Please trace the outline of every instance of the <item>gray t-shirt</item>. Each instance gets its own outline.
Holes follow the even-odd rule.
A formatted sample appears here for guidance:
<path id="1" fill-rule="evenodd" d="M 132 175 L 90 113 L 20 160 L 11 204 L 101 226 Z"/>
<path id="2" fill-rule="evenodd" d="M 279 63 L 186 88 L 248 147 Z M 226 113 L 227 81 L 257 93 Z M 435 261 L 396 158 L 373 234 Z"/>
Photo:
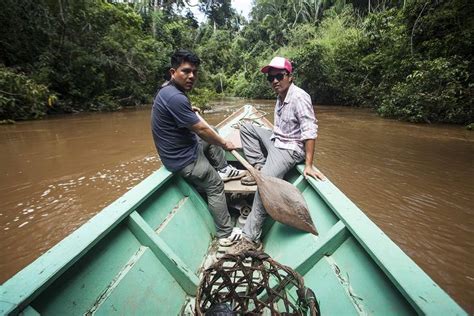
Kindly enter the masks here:
<path id="1" fill-rule="evenodd" d="M 190 130 L 191 126 L 199 122 L 199 118 L 192 110 L 190 102 L 187 96 L 180 90 L 172 84 L 168 84 L 159 91 L 154 100 L 152 112 L 152 130 L 154 142 L 162 162 L 167 169 L 173 172 L 178 171 L 196 160 L 197 156 L 198 140 L 196 134 Z"/>

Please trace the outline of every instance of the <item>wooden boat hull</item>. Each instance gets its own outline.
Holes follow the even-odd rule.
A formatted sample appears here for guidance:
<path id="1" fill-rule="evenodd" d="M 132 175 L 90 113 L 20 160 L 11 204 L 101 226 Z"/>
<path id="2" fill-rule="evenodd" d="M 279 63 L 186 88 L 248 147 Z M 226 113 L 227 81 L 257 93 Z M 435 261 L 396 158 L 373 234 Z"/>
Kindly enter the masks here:
<path id="1" fill-rule="evenodd" d="M 113 203 L 30 265 L 0 286 L 0 314 L 51 315 L 115 314 L 132 315 L 167 315 L 186 314 L 186 301 L 194 299 L 203 263 L 212 243 L 215 232 L 214 223 L 200 194 L 180 177 L 161 168 Z M 303 169 L 301 164 L 287 175 L 287 179 L 301 191 L 307 202 L 313 219 L 319 232 L 318 236 L 302 232 L 270 220 L 265 223 L 263 236 L 264 250 L 277 261 L 291 267 L 304 277 L 305 284 L 315 292 L 323 314 L 338 315 L 378 314 L 385 315 L 429 314 L 434 315 L 465 315 L 464 311 L 405 254 L 355 205 L 329 181 L 306 180 L 302 175 Z M 255 109 L 247 105 L 218 126 L 221 134 L 238 141 L 238 130 L 234 128 L 244 116 L 256 116 Z M 270 123 L 264 119 L 258 118 L 264 126 Z"/>

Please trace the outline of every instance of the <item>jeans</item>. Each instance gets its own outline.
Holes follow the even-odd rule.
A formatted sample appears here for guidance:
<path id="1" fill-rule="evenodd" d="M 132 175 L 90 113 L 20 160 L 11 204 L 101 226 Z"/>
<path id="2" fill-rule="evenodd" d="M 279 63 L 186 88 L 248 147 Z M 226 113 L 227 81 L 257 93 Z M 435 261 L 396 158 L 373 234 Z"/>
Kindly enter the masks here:
<path id="1" fill-rule="evenodd" d="M 177 173 L 180 175 L 194 186 L 199 191 L 203 191 L 207 195 L 208 203 L 208 207 L 214 220 L 216 227 L 216 234 L 218 238 L 226 237 L 230 235 L 232 231 L 232 223 L 226 201 L 224 190 L 224 184 L 216 169 L 223 169 L 227 164 L 225 157 L 225 153 L 223 149 L 216 145 L 211 145 L 201 139 L 198 147 L 197 160 L 182 169 Z"/>
<path id="2" fill-rule="evenodd" d="M 252 124 L 243 124 L 240 129 L 240 135 L 245 156 L 249 163 L 254 166 L 259 165 L 264 166 L 261 170 L 262 174 L 282 179 L 288 171 L 305 158 L 301 153 L 292 150 L 276 148 L 270 138 L 273 131 L 259 127 Z M 253 200 L 252 210 L 247 218 L 246 223 L 243 229 L 243 236 L 253 241 L 258 241 L 261 235 L 263 222 L 267 215 L 267 213 L 262 203 L 258 189 Z"/>

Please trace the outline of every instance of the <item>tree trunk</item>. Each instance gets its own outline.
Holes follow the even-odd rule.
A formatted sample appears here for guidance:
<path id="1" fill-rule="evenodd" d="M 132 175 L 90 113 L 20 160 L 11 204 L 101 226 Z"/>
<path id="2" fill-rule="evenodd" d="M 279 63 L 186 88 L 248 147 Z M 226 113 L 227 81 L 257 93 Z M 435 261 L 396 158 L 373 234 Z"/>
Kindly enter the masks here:
<path id="1" fill-rule="evenodd" d="M 152 20 L 152 30 L 153 38 L 156 38 L 157 31 L 156 26 L 157 25 L 156 18 L 156 14 L 160 8 L 159 4 L 159 0 L 152 0 L 153 9 Z"/>

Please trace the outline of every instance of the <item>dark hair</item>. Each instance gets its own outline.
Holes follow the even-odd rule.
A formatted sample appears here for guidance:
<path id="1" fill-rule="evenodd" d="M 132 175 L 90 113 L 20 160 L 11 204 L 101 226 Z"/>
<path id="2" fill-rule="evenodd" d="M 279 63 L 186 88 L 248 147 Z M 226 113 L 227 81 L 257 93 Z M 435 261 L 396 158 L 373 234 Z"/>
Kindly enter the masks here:
<path id="1" fill-rule="evenodd" d="M 192 52 L 188 50 L 182 49 L 178 49 L 171 57 L 171 67 L 176 69 L 177 68 L 184 62 L 188 62 L 196 66 L 199 66 L 200 62 L 201 62 L 198 56 Z"/>

